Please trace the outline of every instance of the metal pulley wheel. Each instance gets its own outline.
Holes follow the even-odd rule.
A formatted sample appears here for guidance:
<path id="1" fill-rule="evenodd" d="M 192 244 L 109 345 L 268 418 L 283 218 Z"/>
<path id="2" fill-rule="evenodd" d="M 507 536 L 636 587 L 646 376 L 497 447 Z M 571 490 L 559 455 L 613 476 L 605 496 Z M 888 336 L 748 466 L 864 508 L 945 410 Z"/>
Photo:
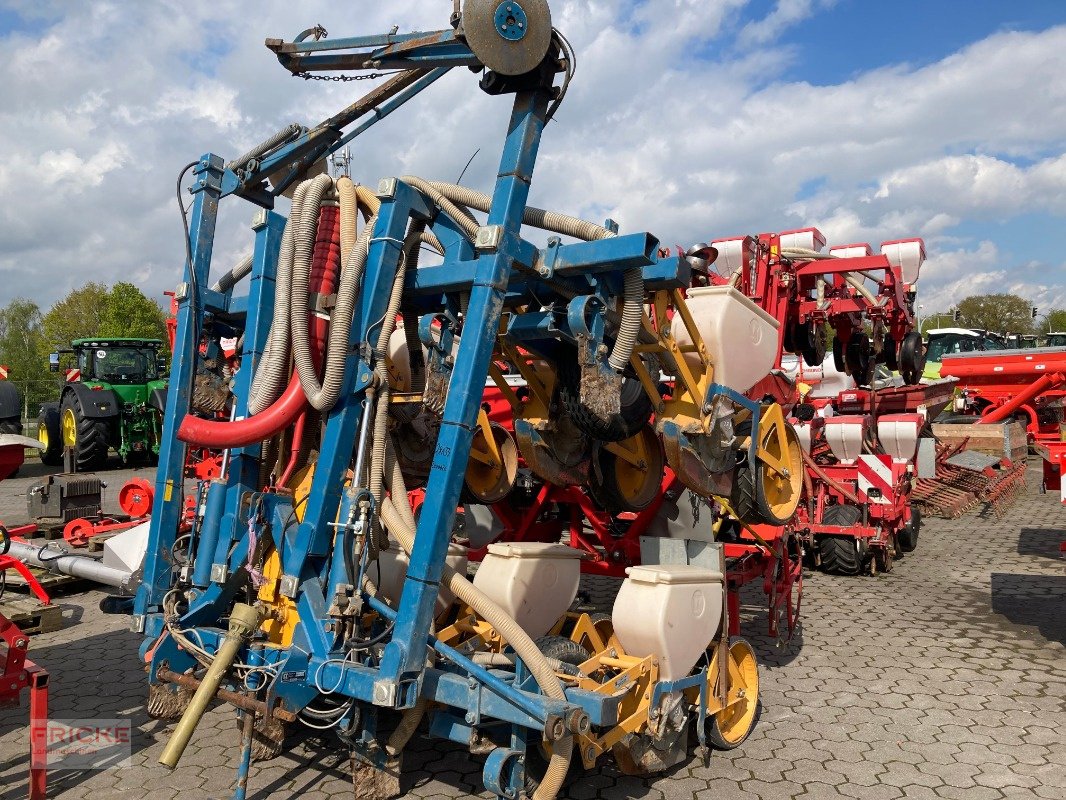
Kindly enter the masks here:
<path id="1" fill-rule="evenodd" d="M 151 513 L 154 497 L 154 490 L 152 486 L 146 479 L 137 477 L 126 482 L 119 490 L 119 505 L 123 512 L 134 518 L 146 517 Z"/>
<path id="2" fill-rule="evenodd" d="M 520 75 L 535 69 L 546 56 L 551 43 L 552 29 L 550 11 L 546 0 L 464 0 L 462 11 L 462 27 L 467 43 L 480 62 L 488 69 L 503 75 Z"/>

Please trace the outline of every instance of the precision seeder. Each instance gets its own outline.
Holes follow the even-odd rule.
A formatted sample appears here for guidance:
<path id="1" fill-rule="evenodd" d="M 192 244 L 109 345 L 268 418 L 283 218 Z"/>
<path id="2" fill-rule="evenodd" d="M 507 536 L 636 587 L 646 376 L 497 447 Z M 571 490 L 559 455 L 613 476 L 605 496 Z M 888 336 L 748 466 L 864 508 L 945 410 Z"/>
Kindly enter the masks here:
<path id="1" fill-rule="evenodd" d="M 208 153 L 194 162 L 186 276 L 179 290 L 174 352 L 148 551 L 134 618 L 149 667 L 149 713 L 180 720 L 160 760 L 175 767 L 210 701 L 236 705 L 244 721 L 236 797 L 244 797 L 251 758 L 276 754 L 291 723 L 333 730 L 352 751 L 362 797 L 397 792 L 402 749 L 419 726 L 485 756 L 483 783 L 500 797 L 554 798 L 576 753 L 588 769 L 609 750 L 628 773 L 663 770 L 686 757 L 691 722 L 700 742 L 728 748 L 743 742 L 755 721 L 759 691 L 755 654 L 744 640 L 729 640 L 721 545 L 703 542 L 679 564 L 643 564 L 623 581 L 612 617 L 573 612 L 580 554 L 558 544 L 496 544 L 471 583 L 451 540 L 458 502 L 499 503 L 513 487 L 516 452 L 543 478 L 578 486 L 607 481 L 611 494 L 636 504 L 661 485 L 666 464 L 693 491 L 746 522 L 790 519 L 803 489 L 800 444 L 776 403 L 752 401 L 742 394 L 773 365 L 776 323 L 756 318 L 734 288 L 704 289 L 699 304 L 687 301 L 692 266 L 648 232 L 620 234 L 612 221 L 599 225 L 526 205 L 543 129 L 566 94 L 575 58 L 543 0 L 467 0 L 447 30 L 329 40 L 319 28 L 268 46 L 290 72 L 401 70 L 374 91 L 313 129 L 292 125 L 233 162 Z M 383 179 L 375 192 L 324 172 L 326 158 L 454 67 L 472 67 L 489 95 L 513 95 L 513 107 L 492 195 L 413 177 Z M 208 289 L 218 203 L 233 196 L 256 204 L 254 256 Z M 224 409 L 192 414 L 194 394 L 220 341 L 237 337 L 240 359 Z M 187 447 L 224 449 L 221 475 L 193 488 L 195 513 L 187 520 L 183 479 Z M 481 405 L 487 378 L 513 399 L 516 437 L 490 422 Z M 507 388 L 504 361 L 527 378 L 522 396 Z M 553 232 L 542 249 L 522 236 L 523 225 Z M 425 495 L 416 520 L 406 491 L 424 483 Z M 288 220 L 271 210 L 280 193 L 293 199 Z M 439 264 L 418 264 L 422 249 L 435 251 Z M 247 296 L 233 293 L 247 275 Z"/>

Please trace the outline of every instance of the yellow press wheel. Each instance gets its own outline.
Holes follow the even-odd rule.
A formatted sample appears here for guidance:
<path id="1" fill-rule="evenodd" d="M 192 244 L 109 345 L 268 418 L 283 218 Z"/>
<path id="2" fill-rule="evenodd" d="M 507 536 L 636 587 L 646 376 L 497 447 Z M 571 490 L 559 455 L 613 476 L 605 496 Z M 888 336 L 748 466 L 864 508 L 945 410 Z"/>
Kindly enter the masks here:
<path id="1" fill-rule="evenodd" d="M 783 525 L 791 519 L 800 501 L 803 484 L 803 470 L 802 451 L 798 436 L 792 426 L 784 420 L 780 405 L 774 404 L 764 409 L 759 427 L 755 464 L 746 464 L 738 468 L 730 498 L 730 507 L 740 519 L 750 524 Z"/>
<path id="2" fill-rule="evenodd" d="M 508 495 L 513 488 L 517 478 L 518 464 L 518 448 L 508 431 L 497 423 L 489 423 L 485 411 L 481 411 L 482 423 L 475 432 L 465 473 L 465 489 L 475 502 L 486 504 L 498 502 Z"/>
<path id="3" fill-rule="evenodd" d="M 638 512 L 649 506 L 659 494 L 665 466 L 665 458 L 659 437 L 650 425 L 645 425 L 635 435 L 616 443 L 602 444 L 596 455 L 596 467 L 590 476 L 589 490 L 594 498 L 610 513 Z"/>
<path id="4" fill-rule="evenodd" d="M 730 750 L 740 745 L 749 735 L 755 724 L 759 700 L 759 679 L 756 655 L 751 645 L 744 638 L 734 638 L 730 644 L 728 654 L 728 677 L 727 706 L 709 717 L 708 738 L 714 747 L 721 750 Z"/>

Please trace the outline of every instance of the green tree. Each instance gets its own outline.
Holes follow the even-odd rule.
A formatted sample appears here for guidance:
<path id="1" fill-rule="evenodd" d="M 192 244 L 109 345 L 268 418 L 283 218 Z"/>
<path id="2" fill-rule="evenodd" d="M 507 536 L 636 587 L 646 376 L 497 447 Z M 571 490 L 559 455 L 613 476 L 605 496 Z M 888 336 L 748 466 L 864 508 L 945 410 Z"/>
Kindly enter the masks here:
<path id="1" fill-rule="evenodd" d="M 106 337 L 157 338 L 166 341 L 165 315 L 160 306 L 147 297 L 133 283 L 118 282 L 111 288 L 95 282 L 90 282 L 69 294 L 54 305 L 44 317 L 43 326 L 47 348 L 53 349 L 68 347 L 74 339 L 97 336 Z"/>
<path id="2" fill-rule="evenodd" d="M 967 328 L 984 329 L 1005 334 L 1029 334 L 1034 332 L 1034 321 L 1032 315 L 1032 306 L 1028 300 L 1013 294 L 971 295 L 958 304 L 960 315 L 959 326 Z"/>
<path id="3" fill-rule="evenodd" d="M 8 380 L 17 386 L 32 416 L 40 403 L 52 397 L 56 382 L 53 376 L 48 372 L 46 355 L 48 350 L 43 333 L 41 309 L 33 301 L 17 297 L 0 311 L 0 363 L 9 368 Z"/>
<path id="4" fill-rule="evenodd" d="M 934 330 L 938 328 L 948 327 L 960 324 L 953 322 L 952 311 L 942 311 L 921 317 L 921 332 L 924 336 L 929 330 Z"/>
<path id="5" fill-rule="evenodd" d="M 142 338 L 156 338 L 166 341 L 165 315 L 159 305 L 148 298 L 133 284 L 125 282 L 118 282 L 108 292 L 106 307 L 101 311 L 98 335 L 103 336 Z"/>
<path id="6" fill-rule="evenodd" d="M 91 282 L 78 289 L 71 291 L 65 298 L 54 305 L 43 318 L 43 328 L 46 346 L 51 350 L 68 347 L 74 339 L 99 335 L 102 317 L 108 306 L 109 294 L 107 287 L 102 284 Z"/>
<path id="7" fill-rule="evenodd" d="M 1066 309 L 1050 309 L 1043 317 L 1041 329 L 1042 333 L 1053 332 L 1066 332 Z"/>

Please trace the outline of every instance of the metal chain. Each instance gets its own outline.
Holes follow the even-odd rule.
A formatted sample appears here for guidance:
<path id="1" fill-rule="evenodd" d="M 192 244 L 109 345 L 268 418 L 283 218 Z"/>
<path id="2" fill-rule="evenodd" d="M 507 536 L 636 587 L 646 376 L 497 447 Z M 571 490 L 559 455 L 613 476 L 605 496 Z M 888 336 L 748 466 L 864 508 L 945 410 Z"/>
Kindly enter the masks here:
<path id="1" fill-rule="evenodd" d="M 312 80 L 338 82 L 345 82 L 369 80 L 383 77 L 393 73 L 389 72 L 374 72 L 366 74 L 354 75 L 331 75 L 317 74 L 305 71 L 293 73 L 293 77 L 303 78 L 305 80 Z"/>

